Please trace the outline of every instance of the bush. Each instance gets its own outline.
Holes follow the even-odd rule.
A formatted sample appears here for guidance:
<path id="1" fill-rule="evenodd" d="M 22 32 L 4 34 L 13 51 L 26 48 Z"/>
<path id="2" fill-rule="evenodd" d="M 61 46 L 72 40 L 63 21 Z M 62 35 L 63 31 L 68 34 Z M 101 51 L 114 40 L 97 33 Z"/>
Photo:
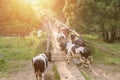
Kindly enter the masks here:
<path id="1" fill-rule="evenodd" d="M 5 70 L 6 67 L 5 67 L 7 63 L 5 60 L 1 59 L 0 60 L 0 72 Z"/>

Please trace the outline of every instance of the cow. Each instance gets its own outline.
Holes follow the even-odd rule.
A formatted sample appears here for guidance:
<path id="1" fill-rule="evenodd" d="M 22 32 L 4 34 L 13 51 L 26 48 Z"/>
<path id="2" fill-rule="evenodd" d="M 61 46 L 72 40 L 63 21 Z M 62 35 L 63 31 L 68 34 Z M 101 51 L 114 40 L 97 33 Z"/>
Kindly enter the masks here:
<path id="1" fill-rule="evenodd" d="M 67 40 L 66 36 L 62 33 L 58 33 L 57 36 L 57 41 L 60 43 L 62 43 L 66 41 Z"/>
<path id="2" fill-rule="evenodd" d="M 34 66 L 34 71 L 36 75 L 36 80 L 40 80 L 38 79 L 43 80 L 44 80 L 44 73 L 48 66 L 48 58 L 45 53 L 41 53 L 41 54 L 36 55 L 38 56 L 33 57 L 32 62 L 33 68 Z"/>
<path id="3" fill-rule="evenodd" d="M 60 27 L 59 31 L 61 32 L 68 38 L 70 31 L 71 30 L 67 27 Z"/>
<path id="4" fill-rule="evenodd" d="M 86 45 L 82 37 L 79 37 L 79 38 L 75 35 L 71 35 L 71 39 L 72 43 L 83 47 L 86 47 Z"/>
<path id="5" fill-rule="evenodd" d="M 88 59 L 88 58 L 91 54 L 91 52 L 85 47 L 81 47 L 83 46 L 76 45 L 70 42 L 64 42 L 66 43 L 61 43 L 60 45 L 63 51 L 64 49 L 67 54 L 66 59 L 68 64 L 70 61 L 70 57 L 74 57 L 78 58 L 80 63 L 82 64 L 81 69 L 84 65 L 85 64 L 91 65 L 90 64 L 90 63 Z"/>

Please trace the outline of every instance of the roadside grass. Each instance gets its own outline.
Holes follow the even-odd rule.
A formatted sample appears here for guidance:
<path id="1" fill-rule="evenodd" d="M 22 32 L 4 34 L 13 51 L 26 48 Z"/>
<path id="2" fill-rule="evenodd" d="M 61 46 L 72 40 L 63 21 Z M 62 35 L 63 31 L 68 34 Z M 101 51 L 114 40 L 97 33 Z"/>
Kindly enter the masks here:
<path id="1" fill-rule="evenodd" d="M 120 57 L 120 51 L 119 53 L 120 49 L 120 43 L 119 42 L 117 43 L 109 44 L 111 43 L 106 43 L 100 39 L 99 40 L 98 36 L 94 35 L 83 35 L 83 38 L 88 41 L 96 45 L 107 49 L 117 53 L 117 54 L 112 55 L 112 54 L 101 50 L 93 47 L 91 45 L 87 44 L 89 48 L 92 52 L 93 54 L 92 53 L 93 56 L 94 64 L 102 64 L 100 63 L 105 64 L 111 64 L 112 66 L 112 64 L 120 66 L 120 60 L 119 55 Z"/>
<path id="2" fill-rule="evenodd" d="M 17 37 L 12 37 L 5 39 L 7 38 L 3 37 L 1 38 L 0 39 L 0 58 L 8 61 L 11 60 L 27 60 L 32 58 L 32 56 L 33 50 L 34 50 L 36 45 L 34 43 L 36 42 L 32 43 L 33 42 L 28 40 L 28 39 Z"/>
<path id="3" fill-rule="evenodd" d="M 46 41 L 44 40 L 46 40 L 45 36 L 42 36 L 40 39 L 35 36 L 28 36 L 24 37 L 0 37 L 0 76 L 1 78 L 3 76 L 8 77 L 4 75 L 8 74 L 9 76 L 9 72 L 16 70 L 21 70 L 19 69 L 24 68 L 24 64 L 25 66 L 24 61 L 26 61 L 31 60 L 33 56 L 34 56 L 45 50 L 45 45 Z M 21 63 L 19 62 L 23 62 L 24 63 Z"/>
<path id="4" fill-rule="evenodd" d="M 85 80 L 91 80 L 90 76 L 86 73 L 83 71 L 81 71 L 82 75 L 84 76 Z"/>
<path id="5" fill-rule="evenodd" d="M 55 75 L 55 80 L 60 80 L 60 77 L 58 73 L 56 65 L 53 66 L 53 71 Z"/>
<path id="6" fill-rule="evenodd" d="M 24 68 L 24 64 L 20 64 L 19 62 L 21 61 L 18 62 L 18 60 L 16 63 L 9 61 L 4 61 L 2 58 L 0 61 L 0 77 L 9 77 L 10 76 L 10 72 L 11 73 L 18 70 L 22 70 Z"/>
<path id="7" fill-rule="evenodd" d="M 107 49 L 117 53 L 120 55 L 120 42 L 111 43 L 107 43 L 105 42 L 96 35 L 83 35 L 83 38 L 89 42 L 90 42 L 96 45 Z"/>
<path id="8" fill-rule="evenodd" d="M 93 59 L 95 64 L 112 64 L 110 65 L 114 64 L 120 66 L 120 58 L 117 56 L 111 54 L 107 52 L 99 50 L 100 49 L 95 49 L 94 47 Z"/>

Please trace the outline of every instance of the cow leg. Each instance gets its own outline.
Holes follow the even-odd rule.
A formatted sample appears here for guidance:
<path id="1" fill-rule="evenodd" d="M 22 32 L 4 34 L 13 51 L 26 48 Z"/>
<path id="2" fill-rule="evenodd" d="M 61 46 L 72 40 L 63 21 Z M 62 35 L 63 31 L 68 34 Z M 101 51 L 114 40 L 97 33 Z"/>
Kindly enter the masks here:
<path id="1" fill-rule="evenodd" d="M 38 75 L 39 75 L 39 80 L 42 80 L 42 75 L 40 71 Z"/>
<path id="2" fill-rule="evenodd" d="M 42 80 L 44 80 L 44 73 L 42 73 Z"/>
<path id="3" fill-rule="evenodd" d="M 66 58 L 68 65 L 70 61 L 70 57 L 68 53 Z"/>
<path id="4" fill-rule="evenodd" d="M 82 65 L 80 66 L 81 70 L 85 65 L 83 62 Z"/>
<path id="5" fill-rule="evenodd" d="M 79 65 L 81 63 L 80 58 L 81 60 L 81 55 L 77 55 L 77 58 L 79 62 Z"/>
<path id="6" fill-rule="evenodd" d="M 91 65 L 92 65 L 93 61 L 93 57 L 91 56 L 89 56 L 88 59 L 89 60 Z"/>
<path id="7" fill-rule="evenodd" d="M 84 60 L 81 60 L 81 64 L 82 64 L 80 68 L 83 68 L 85 65 L 83 61 Z"/>
<path id="8" fill-rule="evenodd" d="M 37 71 L 36 73 L 36 80 L 38 80 L 38 75 L 39 75 Z"/>
<path id="9" fill-rule="evenodd" d="M 85 65 L 85 58 L 83 57 L 80 58 L 80 63 L 82 64 L 80 68 L 83 68 Z"/>
<path id="10" fill-rule="evenodd" d="M 89 70 L 90 72 L 92 69 L 92 67 L 90 62 L 87 58 L 86 64 L 87 63 Z"/>

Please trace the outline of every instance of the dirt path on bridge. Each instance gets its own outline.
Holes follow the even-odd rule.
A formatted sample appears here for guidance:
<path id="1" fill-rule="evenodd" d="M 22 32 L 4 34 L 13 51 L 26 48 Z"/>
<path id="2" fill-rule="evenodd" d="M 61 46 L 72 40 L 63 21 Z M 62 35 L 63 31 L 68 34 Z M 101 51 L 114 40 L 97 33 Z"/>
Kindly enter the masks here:
<path id="1" fill-rule="evenodd" d="M 71 63 L 71 61 L 68 65 L 65 61 L 58 61 L 60 62 L 55 62 L 55 63 L 57 67 L 58 73 L 59 71 L 60 79 L 63 80 L 85 80 L 84 76 L 83 76 L 75 64 Z"/>

